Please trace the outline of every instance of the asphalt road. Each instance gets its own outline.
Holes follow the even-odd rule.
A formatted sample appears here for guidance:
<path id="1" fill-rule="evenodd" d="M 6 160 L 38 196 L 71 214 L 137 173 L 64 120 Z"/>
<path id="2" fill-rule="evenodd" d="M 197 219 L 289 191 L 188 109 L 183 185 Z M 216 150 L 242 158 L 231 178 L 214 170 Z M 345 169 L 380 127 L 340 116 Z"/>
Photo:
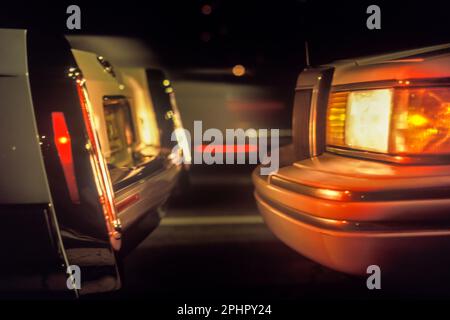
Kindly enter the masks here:
<path id="1" fill-rule="evenodd" d="M 171 201 L 167 213 L 161 224 L 125 261 L 125 283 L 123 289 L 114 294 L 116 298 L 134 298 L 164 301 L 256 301 L 291 301 L 329 299 L 423 298 L 448 296 L 448 290 L 437 289 L 436 284 L 427 283 L 408 287 L 382 282 L 382 290 L 367 290 L 366 279 L 346 275 L 326 268 L 298 254 L 275 238 L 265 226 L 256 209 L 249 169 L 244 170 L 218 173 L 214 171 L 194 173 L 189 191 L 183 195 Z M 410 286 L 415 281 L 406 279 Z"/>
<path id="2" fill-rule="evenodd" d="M 171 201 L 167 213 L 161 224 L 125 261 L 125 286 L 118 294 L 121 297 L 157 298 L 162 300 L 178 298 L 183 299 L 218 300 L 223 299 L 277 299 L 288 300 L 301 298 L 328 297 L 340 296 L 359 297 L 367 292 L 364 279 L 350 277 L 325 268 L 299 255 L 275 238 L 266 227 L 257 211 L 249 171 L 244 169 L 237 173 L 229 172 L 219 174 L 203 173 L 193 175 L 191 187 L 187 193 Z"/>

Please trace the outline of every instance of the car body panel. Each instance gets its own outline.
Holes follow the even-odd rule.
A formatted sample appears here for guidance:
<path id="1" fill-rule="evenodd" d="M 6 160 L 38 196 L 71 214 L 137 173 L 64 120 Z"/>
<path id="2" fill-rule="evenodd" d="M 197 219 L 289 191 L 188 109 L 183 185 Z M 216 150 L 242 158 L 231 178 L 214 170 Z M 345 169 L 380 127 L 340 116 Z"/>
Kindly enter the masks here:
<path id="1" fill-rule="evenodd" d="M 351 202 L 330 200 L 312 196 L 289 190 L 270 183 L 266 179 L 262 179 L 257 173 L 258 168 L 253 175 L 253 181 L 255 185 L 257 193 L 266 198 L 294 209 L 311 215 L 311 216 L 342 221 L 370 222 L 383 222 L 387 221 L 396 222 L 411 222 L 430 221 L 442 222 L 449 221 L 448 214 L 448 207 L 450 204 L 450 199 L 411 200 L 405 201 L 383 201 L 369 202 L 355 201 Z"/>
<path id="2" fill-rule="evenodd" d="M 335 68 L 335 75 L 333 79 L 333 85 L 339 85 L 362 82 L 382 81 L 393 79 L 428 78 L 433 78 L 448 77 L 450 71 L 448 50 L 450 47 L 450 43 L 428 47 L 366 57 L 335 61 L 329 65 Z"/>
<path id="3" fill-rule="evenodd" d="M 332 231 L 312 226 L 307 223 L 303 223 L 286 215 L 284 211 L 279 210 L 269 205 L 263 200 L 257 196 L 258 207 L 267 226 L 281 241 L 301 254 L 321 264 L 342 272 L 358 275 L 365 275 L 368 267 L 375 264 L 380 267 L 384 274 L 393 273 L 399 270 L 407 271 L 412 264 L 419 270 L 419 263 L 426 263 L 426 267 L 431 268 L 433 264 L 444 262 L 445 259 L 435 260 L 435 256 L 440 256 L 441 252 L 450 250 L 450 230 L 438 230 L 399 232 L 356 232 Z"/>
<path id="4" fill-rule="evenodd" d="M 50 203 L 51 199 L 39 144 L 40 139 L 38 135 L 29 85 L 27 60 L 26 55 L 26 30 L 10 30 L 0 29 L 0 38 L 3 44 L 0 54 L 2 58 L 0 64 L 0 84 L 2 100 L 2 105 L 15 107 L 3 107 L 0 126 L 2 133 L 2 139 L 0 139 L 0 149 L 2 153 L 0 171 L 1 178 L 0 183 L 0 203 L 6 204 L 25 203 Z"/>
<path id="5" fill-rule="evenodd" d="M 127 228 L 138 221 L 141 218 L 139 212 L 146 212 L 150 208 L 157 208 L 166 202 L 169 196 L 171 191 L 175 185 L 177 176 L 179 169 L 175 166 L 170 166 L 169 168 L 165 168 L 151 176 L 144 178 L 133 185 L 116 193 L 116 203 L 119 204 L 129 198 L 138 195 L 139 199 L 133 206 L 129 206 L 118 212 L 123 226 L 124 232 L 126 232 Z"/>
<path id="6" fill-rule="evenodd" d="M 85 148 L 90 143 L 84 121 L 78 88 L 76 80 L 69 76 L 69 71 L 78 67 L 66 40 L 62 37 L 29 32 L 27 44 L 30 85 L 39 136 L 41 137 L 40 146 L 44 161 L 46 173 L 53 202 L 52 204 L 58 223 L 55 227 L 64 245 L 63 256 L 67 257 L 67 264 L 58 266 L 65 272 L 68 265 L 76 265 L 80 267 L 81 275 L 81 290 L 69 290 L 66 283 L 67 274 L 60 280 L 59 287 L 50 290 L 75 291 L 81 294 L 114 290 L 121 286 L 115 251 L 112 247 L 111 238 L 106 222 L 104 212 L 97 185 L 98 177 L 93 169 L 93 159 L 92 148 Z M 74 170 L 80 201 L 75 202 L 69 197 L 67 181 L 63 173 L 61 159 L 55 143 L 55 136 L 52 119 L 55 112 L 64 114 L 70 136 Z"/>
<path id="7" fill-rule="evenodd" d="M 19 291 L 25 294 L 37 291 L 57 291 L 71 296 L 93 292 L 111 291 L 120 287 L 120 280 L 114 251 L 111 246 L 92 170 L 89 151 L 85 148 L 87 141 L 85 128 L 75 81 L 68 76 L 68 69 L 77 67 L 68 44 L 62 37 L 55 37 L 25 30 L 14 30 L 0 29 L 2 70 L 0 89 L 4 98 L 1 121 L 5 124 L 1 126 L 2 136 L 2 169 L 0 208 L 4 229 L 1 236 L 2 250 L 2 272 L 0 282 L 0 291 Z M 72 203 L 56 146 L 52 118 L 54 113 L 63 114 L 71 137 L 71 147 L 77 186 L 80 200 Z M 67 287 L 66 267 L 77 264 L 81 270 L 81 289 Z"/>
<path id="8" fill-rule="evenodd" d="M 0 238 L 2 245 L 2 262 L 0 280 L 0 292 L 58 291 L 72 296 L 116 290 L 121 286 L 119 260 L 157 227 L 164 212 L 163 207 L 176 183 L 181 167 L 173 161 L 171 145 L 161 149 L 160 140 L 161 130 L 149 91 L 148 76 L 145 68 L 117 70 L 115 75 L 96 54 L 73 49 L 66 39 L 23 30 L 0 30 L 0 89 L 3 99 L 0 131 L 4 137 L 0 142 L 1 153 L 0 212 L 5 229 Z M 96 157 L 83 110 L 84 88 L 86 88 L 88 103 L 92 106 L 96 133 L 99 137 L 102 157 L 110 152 L 103 110 L 104 97 L 129 99 L 138 133 L 137 141 L 146 145 L 151 152 L 150 161 L 120 171 L 114 185 L 115 205 L 119 218 L 123 220 L 122 239 L 112 238 L 105 215 L 104 199 L 99 194 L 99 173 L 94 168 Z M 75 178 L 70 182 L 65 173 L 53 120 L 56 113 L 64 116 L 72 156 L 71 161 Z M 81 268 L 81 289 L 73 290 L 67 286 L 66 268 L 72 264 Z M 75 184 L 79 199 L 71 198 L 69 182 Z"/>
<path id="9" fill-rule="evenodd" d="M 1 54 L 0 69 L 0 90 L 2 98 L 2 115 L 0 119 L 0 129 L 2 138 L 0 142 L 1 157 L 0 176 L 0 212 L 3 230 L 0 239 L 2 244 L 1 261 L 0 291 L 23 291 L 46 290 L 53 287 L 60 287 L 61 282 L 55 279 L 65 279 L 64 270 L 60 265 L 68 264 L 59 230 L 39 143 L 41 139 L 37 128 L 31 93 L 27 59 L 27 30 L 14 30 L 0 29 Z"/>

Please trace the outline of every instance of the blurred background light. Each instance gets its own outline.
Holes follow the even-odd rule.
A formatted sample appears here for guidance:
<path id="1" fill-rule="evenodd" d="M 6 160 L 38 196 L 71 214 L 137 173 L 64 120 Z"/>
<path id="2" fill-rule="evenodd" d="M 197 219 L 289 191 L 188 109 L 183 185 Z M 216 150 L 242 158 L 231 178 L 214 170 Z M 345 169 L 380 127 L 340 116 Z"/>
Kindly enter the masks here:
<path id="1" fill-rule="evenodd" d="M 243 65 L 237 64 L 239 65 L 235 65 L 232 69 L 232 72 L 234 76 L 240 77 L 245 75 L 246 71 L 245 67 Z"/>

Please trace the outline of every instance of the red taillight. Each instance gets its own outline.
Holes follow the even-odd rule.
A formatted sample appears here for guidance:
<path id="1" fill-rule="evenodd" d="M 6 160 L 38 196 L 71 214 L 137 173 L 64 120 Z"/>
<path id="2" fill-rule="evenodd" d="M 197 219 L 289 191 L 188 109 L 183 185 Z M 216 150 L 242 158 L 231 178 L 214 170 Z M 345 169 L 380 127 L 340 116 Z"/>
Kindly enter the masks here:
<path id="1" fill-rule="evenodd" d="M 99 140 L 94 129 L 94 125 L 89 106 L 89 101 L 85 89 L 81 80 L 77 80 L 77 90 L 84 120 L 90 144 L 88 146 L 91 150 L 91 165 L 93 170 L 100 202 L 102 205 L 105 218 L 113 249 L 120 250 L 120 231 L 121 225 L 116 213 L 116 209 L 114 203 L 114 193 L 108 170 L 107 165 L 100 148 Z"/>
<path id="2" fill-rule="evenodd" d="M 52 112 L 52 124 L 53 128 L 54 140 L 57 151 L 64 174 L 66 182 L 70 197 L 73 203 L 80 203 L 77 183 L 75 173 L 74 166 L 70 133 L 69 133 L 63 112 Z"/>

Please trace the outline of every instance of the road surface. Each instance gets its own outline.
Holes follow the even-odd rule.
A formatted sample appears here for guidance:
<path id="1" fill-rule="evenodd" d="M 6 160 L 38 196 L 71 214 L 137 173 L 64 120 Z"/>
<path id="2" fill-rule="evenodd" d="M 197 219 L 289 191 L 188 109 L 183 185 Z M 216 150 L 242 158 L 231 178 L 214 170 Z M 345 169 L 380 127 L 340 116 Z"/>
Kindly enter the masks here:
<path id="1" fill-rule="evenodd" d="M 298 254 L 275 238 L 266 227 L 258 213 L 255 204 L 249 170 L 245 169 L 235 172 L 217 173 L 213 170 L 193 174 L 192 185 L 187 193 L 171 201 L 166 216 L 157 230 L 153 233 L 132 253 L 125 259 L 125 283 L 123 289 L 114 295 L 119 298 L 138 298 L 163 300 L 221 301 L 240 300 L 265 301 L 295 301 L 300 299 L 343 298 L 373 298 L 385 297 L 379 292 L 369 291 L 366 286 L 366 279 L 342 274 L 324 267 Z"/>

